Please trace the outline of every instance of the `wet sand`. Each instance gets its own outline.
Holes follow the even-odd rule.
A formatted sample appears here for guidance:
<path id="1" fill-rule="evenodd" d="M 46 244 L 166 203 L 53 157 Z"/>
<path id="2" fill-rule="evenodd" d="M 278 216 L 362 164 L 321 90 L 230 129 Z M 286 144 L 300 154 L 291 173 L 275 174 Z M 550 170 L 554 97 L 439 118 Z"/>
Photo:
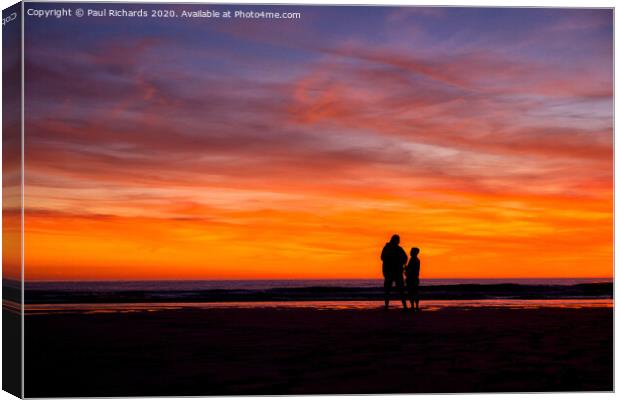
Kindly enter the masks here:
<path id="1" fill-rule="evenodd" d="M 564 309 L 560 308 L 523 309 L 481 308 L 472 309 L 450 308 L 410 315 L 399 310 L 320 310 L 299 308 L 281 309 L 189 309 L 126 313 L 26 315 L 25 394 L 29 397 L 80 396 L 280 394 L 477 392 L 602 391 L 613 391 L 613 308 Z"/>

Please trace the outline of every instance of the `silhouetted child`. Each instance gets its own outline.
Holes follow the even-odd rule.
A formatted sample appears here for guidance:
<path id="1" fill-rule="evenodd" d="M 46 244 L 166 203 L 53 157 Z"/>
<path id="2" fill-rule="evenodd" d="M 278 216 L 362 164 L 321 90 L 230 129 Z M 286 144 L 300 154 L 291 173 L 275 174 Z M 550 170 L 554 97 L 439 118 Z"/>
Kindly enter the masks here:
<path id="1" fill-rule="evenodd" d="M 405 269 L 407 290 L 411 305 L 411 309 L 419 311 L 419 287 L 420 261 L 418 257 L 417 257 L 420 251 L 419 248 L 413 247 L 410 252 L 411 257 Z"/>

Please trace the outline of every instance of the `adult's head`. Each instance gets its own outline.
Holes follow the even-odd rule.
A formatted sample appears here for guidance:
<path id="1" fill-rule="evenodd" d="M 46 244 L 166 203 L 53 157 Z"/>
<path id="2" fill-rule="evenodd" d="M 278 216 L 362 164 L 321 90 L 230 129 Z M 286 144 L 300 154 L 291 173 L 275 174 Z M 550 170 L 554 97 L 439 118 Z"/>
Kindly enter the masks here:
<path id="1" fill-rule="evenodd" d="M 390 242 L 390 243 L 394 245 L 398 245 L 400 242 L 400 236 L 397 234 L 395 234 L 391 237 Z"/>

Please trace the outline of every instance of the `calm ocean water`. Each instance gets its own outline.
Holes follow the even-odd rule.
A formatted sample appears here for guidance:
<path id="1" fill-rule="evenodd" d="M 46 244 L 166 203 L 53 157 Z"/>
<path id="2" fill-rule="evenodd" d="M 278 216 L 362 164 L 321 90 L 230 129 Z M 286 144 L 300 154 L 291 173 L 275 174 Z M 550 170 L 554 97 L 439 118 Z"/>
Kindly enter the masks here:
<path id="1" fill-rule="evenodd" d="M 25 309 L 28 314 L 65 313 L 137 312 L 195 308 L 235 308 L 264 307 L 289 308 L 308 307 L 316 309 L 354 309 L 375 308 L 382 303 L 383 293 L 382 280 L 297 280 L 161 281 L 115 281 L 29 282 L 25 284 Z M 611 279 L 593 278 L 576 278 L 572 279 L 422 279 L 420 294 L 427 310 L 435 310 L 447 307 L 499 307 L 520 308 L 553 307 L 613 307 L 613 284 Z M 5 291 L 12 285 L 4 281 Z"/>
<path id="2" fill-rule="evenodd" d="M 241 290 L 264 290 L 282 288 L 314 288 L 318 287 L 333 288 L 374 288 L 382 286 L 383 281 L 379 279 L 342 279 L 340 280 L 216 280 L 126 281 L 65 281 L 61 282 L 41 281 L 26 282 L 25 289 L 34 291 L 53 290 L 71 292 L 82 291 L 97 292 L 120 291 L 160 291 L 165 292 L 215 290 L 226 290 L 230 291 Z M 421 279 L 421 286 L 476 285 L 489 285 L 506 284 L 544 286 L 570 286 L 580 284 L 603 283 L 613 282 L 607 278 L 567 278 L 541 279 L 529 278 L 525 279 L 506 278 L 502 279 Z"/>

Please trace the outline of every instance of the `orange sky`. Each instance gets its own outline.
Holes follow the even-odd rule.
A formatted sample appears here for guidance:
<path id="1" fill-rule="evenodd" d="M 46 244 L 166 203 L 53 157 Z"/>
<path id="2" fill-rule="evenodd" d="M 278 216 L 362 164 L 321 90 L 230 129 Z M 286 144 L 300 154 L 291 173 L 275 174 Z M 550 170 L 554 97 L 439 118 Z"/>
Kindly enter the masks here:
<path id="1" fill-rule="evenodd" d="M 404 248 L 421 247 L 422 278 L 609 277 L 613 274 L 611 33 L 610 10 L 586 12 L 519 10 L 459 14 L 445 8 L 429 14 L 378 8 L 374 15 L 352 13 L 344 23 L 337 10 L 313 6 L 304 22 L 282 22 L 285 36 L 268 24 L 245 22 L 232 26 L 159 23 L 156 31 L 146 24 L 124 34 L 122 41 L 111 40 L 126 21 L 106 19 L 98 30 L 79 37 L 75 25 L 46 22 L 50 31 L 33 27 L 27 34 L 26 96 L 25 257 L 27 280 L 158 279 L 380 278 L 380 249 L 393 233 L 400 233 Z M 491 18 L 503 21 L 494 29 L 477 23 Z M 331 17 L 339 21 L 339 29 L 323 27 Z M 516 33 L 509 37 L 497 34 L 505 29 Z"/>
<path id="2" fill-rule="evenodd" d="M 367 197 L 362 200 L 367 208 L 359 206 L 353 208 L 328 196 L 318 196 L 303 200 L 299 208 L 292 205 L 287 209 L 213 210 L 192 205 L 178 210 L 179 217 L 65 215 L 34 213 L 28 215 L 26 240 L 28 275 L 32 279 L 210 279 L 283 278 L 362 278 L 376 276 L 379 270 L 378 254 L 383 243 L 393 231 L 401 234 L 404 246 L 421 246 L 425 277 L 602 277 L 611 275 L 612 239 L 611 209 L 606 201 L 579 202 L 568 200 L 526 198 L 520 199 L 501 196 L 467 196 L 463 194 L 426 193 L 427 200 Z M 310 208 L 304 205 L 305 200 L 311 202 Z"/>

